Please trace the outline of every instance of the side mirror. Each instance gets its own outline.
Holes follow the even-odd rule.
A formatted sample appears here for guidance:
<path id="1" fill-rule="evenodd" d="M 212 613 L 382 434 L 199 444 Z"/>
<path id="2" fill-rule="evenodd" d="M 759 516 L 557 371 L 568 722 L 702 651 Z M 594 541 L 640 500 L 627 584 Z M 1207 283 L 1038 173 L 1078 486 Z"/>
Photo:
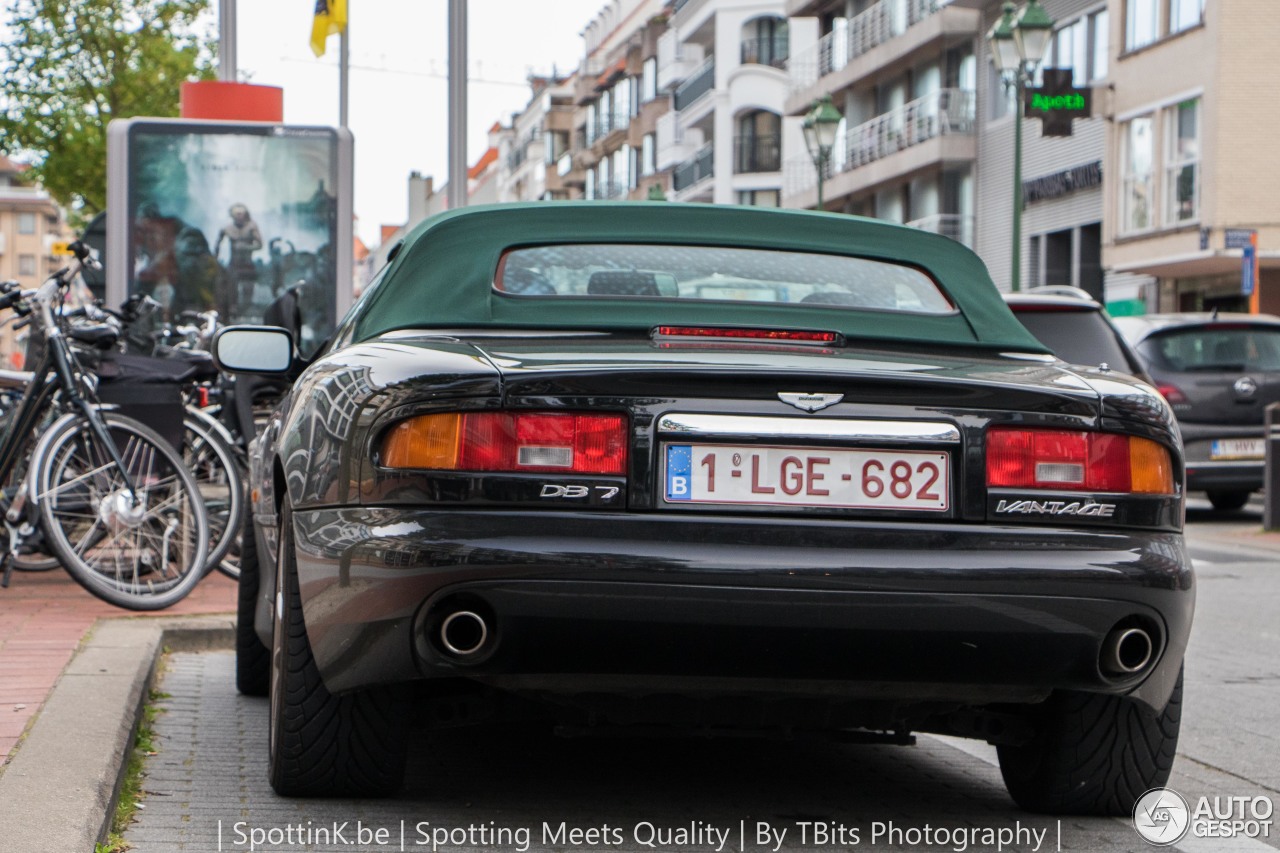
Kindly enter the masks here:
<path id="1" fill-rule="evenodd" d="M 227 326 L 217 332 L 212 342 L 211 349 L 216 366 L 225 372 L 275 375 L 288 373 L 294 364 L 294 344 L 291 334 L 283 328 L 272 326 L 245 326 Z"/>

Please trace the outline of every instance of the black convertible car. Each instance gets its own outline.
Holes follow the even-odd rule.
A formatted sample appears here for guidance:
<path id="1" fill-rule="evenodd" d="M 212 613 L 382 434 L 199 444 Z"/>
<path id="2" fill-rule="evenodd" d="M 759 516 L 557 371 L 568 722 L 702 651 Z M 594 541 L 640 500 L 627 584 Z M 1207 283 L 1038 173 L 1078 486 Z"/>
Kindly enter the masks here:
<path id="1" fill-rule="evenodd" d="M 1011 315 L 978 258 L 958 243 L 920 231 L 848 216 L 698 205 L 562 203 L 462 209 L 419 226 L 314 359 L 299 365 L 282 329 L 228 328 L 214 344 L 223 368 L 297 377 L 252 452 L 253 533 L 244 540 L 237 673 L 241 692 L 271 695 L 270 780 L 286 795 L 387 794 L 402 780 L 406 728 L 537 714 L 572 728 L 834 734 L 845 739 L 910 744 L 913 732 L 951 733 L 997 743 L 1007 788 L 1022 807 L 1049 812 L 1128 813 L 1138 795 L 1168 779 L 1179 729 L 1182 661 L 1193 614 L 1193 574 L 1183 539 L 1183 458 L 1169 405 L 1149 386 L 1117 373 L 1074 370 L 1052 356 Z"/>

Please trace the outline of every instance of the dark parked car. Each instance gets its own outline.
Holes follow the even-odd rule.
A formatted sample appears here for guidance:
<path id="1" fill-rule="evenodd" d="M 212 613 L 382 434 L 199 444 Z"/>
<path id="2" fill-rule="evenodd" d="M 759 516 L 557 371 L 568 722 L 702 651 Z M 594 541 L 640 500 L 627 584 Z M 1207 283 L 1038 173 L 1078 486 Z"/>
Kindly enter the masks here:
<path id="1" fill-rule="evenodd" d="M 571 728 L 820 733 L 880 743 L 911 743 L 911 732 L 946 732 L 995 742 L 1011 796 L 1026 808 L 1053 812 L 1128 813 L 1138 795 L 1168 779 L 1179 728 L 1182 662 L 1193 610 L 1193 573 L 1182 536 L 1182 456 L 1168 404 L 1148 386 L 1124 375 L 1074 370 L 1052 356 L 1013 318 L 977 257 L 958 243 L 917 230 L 839 215 L 720 206 L 570 202 L 466 209 L 435 218 L 416 229 L 317 356 L 302 371 L 251 452 L 256 534 L 243 543 L 237 677 L 243 693 L 270 693 L 270 783 L 284 795 L 387 794 L 401 782 L 407 721 L 446 724 L 505 716 L 533 705 Z M 223 367 L 261 372 L 295 370 L 282 330 L 226 329 L 214 346 Z"/>
<path id="2" fill-rule="evenodd" d="M 1003 294 L 1004 300 L 1021 323 L 1042 343 L 1060 358 L 1069 363 L 1119 371 L 1136 376 L 1150 383 L 1151 379 L 1137 356 L 1111 321 L 1103 306 L 1083 291 L 1073 294 L 1054 288 L 1044 288 L 1024 292 Z"/>
<path id="3" fill-rule="evenodd" d="M 1280 400 L 1280 318 L 1269 315 L 1182 313 L 1118 318 L 1115 324 L 1132 344 L 1177 416 L 1186 450 L 1187 491 L 1204 491 L 1216 509 L 1237 509 L 1245 505 L 1251 493 L 1262 488 L 1264 475 L 1264 425 L 1266 405 Z"/>

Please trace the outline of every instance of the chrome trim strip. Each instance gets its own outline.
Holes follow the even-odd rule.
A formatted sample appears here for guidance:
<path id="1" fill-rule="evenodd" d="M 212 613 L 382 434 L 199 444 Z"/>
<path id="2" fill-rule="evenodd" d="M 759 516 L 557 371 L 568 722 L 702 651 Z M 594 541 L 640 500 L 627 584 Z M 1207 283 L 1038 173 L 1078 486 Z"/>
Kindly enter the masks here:
<path id="1" fill-rule="evenodd" d="M 736 436 L 852 439 L 882 443 L 932 442 L 958 444 L 961 440 L 957 426 L 943 422 L 917 421 L 884 421 L 857 419 L 807 418 L 670 413 L 659 418 L 657 429 L 662 435 L 699 436 Z"/>

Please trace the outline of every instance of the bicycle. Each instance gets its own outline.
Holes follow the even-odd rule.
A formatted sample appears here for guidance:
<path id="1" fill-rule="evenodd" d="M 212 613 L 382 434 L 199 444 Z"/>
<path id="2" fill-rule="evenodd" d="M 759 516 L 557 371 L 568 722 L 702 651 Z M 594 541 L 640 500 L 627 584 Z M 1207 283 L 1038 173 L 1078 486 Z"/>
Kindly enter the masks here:
<path id="1" fill-rule="evenodd" d="M 245 456 L 231 433 L 219 419 L 222 379 L 206 350 L 201 350 L 218 327 L 216 312 L 184 312 L 180 317 L 186 324 L 164 324 L 144 337 L 136 330 L 145 324 L 160 306 L 146 296 L 130 300 L 119 312 L 89 304 L 63 314 L 77 322 L 69 328 L 73 345 L 85 366 L 97 372 L 104 381 L 149 383 L 159 376 L 163 384 L 180 388 L 182 409 L 182 459 L 197 482 L 208 517 L 210 541 L 206 570 L 216 569 L 235 580 L 239 577 L 239 534 L 247 509 Z M 127 354 L 116 351 L 121 338 L 143 353 Z M 46 565 L 29 563 L 17 565 L 20 570 L 36 570 Z"/>
<path id="2" fill-rule="evenodd" d="M 10 483 L 3 497 L 3 521 L 8 544 L 0 558 L 0 587 L 8 587 L 15 563 L 27 545 L 40 539 L 74 579 L 94 595 L 117 606 L 137 610 L 162 609 L 184 598 L 202 577 L 209 546 L 208 523 L 198 486 L 178 452 L 148 426 L 97 405 L 94 378 L 80 366 L 64 328 L 65 321 L 55 311 L 78 272 L 96 266 L 87 247 L 77 241 L 70 246 L 75 260 L 35 290 L 23 291 L 15 282 L 0 283 L 0 310 L 11 309 L 32 328 L 34 370 L 0 372 L 0 387 L 24 389 L 0 441 L 0 483 Z"/>

